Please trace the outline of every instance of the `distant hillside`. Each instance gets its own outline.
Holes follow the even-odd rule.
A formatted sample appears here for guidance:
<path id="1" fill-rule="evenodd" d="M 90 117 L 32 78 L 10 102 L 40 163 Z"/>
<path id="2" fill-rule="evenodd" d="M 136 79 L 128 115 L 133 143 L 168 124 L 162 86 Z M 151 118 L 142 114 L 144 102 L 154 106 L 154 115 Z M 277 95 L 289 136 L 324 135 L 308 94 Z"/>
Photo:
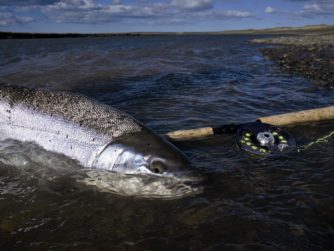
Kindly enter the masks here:
<path id="1" fill-rule="evenodd" d="M 296 27 L 279 27 L 263 29 L 257 29 L 237 30 L 233 30 L 225 31 L 222 33 L 227 34 L 286 34 L 307 33 L 317 32 L 328 33 L 333 33 L 334 31 L 334 25 L 306 25 L 308 26 Z"/>
<path id="2" fill-rule="evenodd" d="M 0 32 L 0 39 L 29 39 L 50 38 L 66 38 L 87 37 L 101 37 L 122 36 L 138 36 L 142 34 L 138 33 L 98 33 L 94 34 L 76 33 L 36 33 L 6 32 Z"/>
<path id="3" fill-rule="evenodd" d="M 219 32 L 140 32 L 118 33 L 42 33 L 8 32 L 0 32 L 0 39 L 27 39 L 50 38 L 64 38 L 87 37 L 103 37 L 126 36 L 134 36 L 157 35 L 204 35 L 202 34 L 210 35 L 249 34 L 294 34 L 299 33 L 303 34 L 316 33 L 320 32 L 323 34 L 334 34 L 334 25 L 308 25 L 310 26 L 296 27 L 280 27 L 264 29 L 258 29 L 236 30 L 231 30 Z"/>

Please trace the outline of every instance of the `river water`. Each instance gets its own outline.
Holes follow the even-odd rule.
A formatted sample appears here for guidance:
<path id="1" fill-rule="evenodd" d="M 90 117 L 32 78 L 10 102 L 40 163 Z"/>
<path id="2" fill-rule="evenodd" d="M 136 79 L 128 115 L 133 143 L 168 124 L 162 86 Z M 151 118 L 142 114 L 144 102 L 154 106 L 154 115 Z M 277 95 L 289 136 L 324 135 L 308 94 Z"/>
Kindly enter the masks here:
<path id="1" fill-rule="evenodd" d="M 127 196 L 101 189 L 91 180 L 97 186 L 80 183 L 81 168 L 73 161 L 63 156 L 48 152 L 33 144 L 6 140 L 0 142 L 0 250 L 334 250 L 334 140 L 315 145 L 302 152 L 292 152 L 283 156 L 268 158 L 257 158 L 238 151 L 232 134 L 176 144 L 192 162 L 193 167 L 204 178 L 199 192 L 187 196 L 166 199 L 153 197 Z M 259 51 L 263 45 L 249 43 L 251 36 L 158 36 L 24 40 L 0 40 L 0 82 L 81 93 L 127 112 L 155 131 L 162 134 L 173 130 L 231 123 L 250 122 L 261 116 L 332 105 L 334 101 L 334 91 L 320 88 L 308 80 L 299 76 L 283 73 L 277 65 L 263 57 Z M 296 139 L 298 145 L 304 145 L 333 131 L 334 122 L 327 122 L 286 128 Z"/>

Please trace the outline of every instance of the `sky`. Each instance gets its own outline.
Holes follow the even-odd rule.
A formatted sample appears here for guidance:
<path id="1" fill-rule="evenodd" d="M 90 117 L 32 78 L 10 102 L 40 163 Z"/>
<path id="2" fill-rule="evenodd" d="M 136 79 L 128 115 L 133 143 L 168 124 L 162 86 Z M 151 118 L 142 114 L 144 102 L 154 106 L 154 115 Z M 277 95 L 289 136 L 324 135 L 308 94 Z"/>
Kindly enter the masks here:
<path id="1" fill-rule="evenodd" d="M 318 24 L 334 24 L 334 0 L 155 0 L 32 0 L 0 0 L 0 31 L 27 32 L 65 32 L 88 33 L 115 32 L 169 32 L 218 31 L 241 29 L 254 29 L 287 26 L 298 26 Z"/>

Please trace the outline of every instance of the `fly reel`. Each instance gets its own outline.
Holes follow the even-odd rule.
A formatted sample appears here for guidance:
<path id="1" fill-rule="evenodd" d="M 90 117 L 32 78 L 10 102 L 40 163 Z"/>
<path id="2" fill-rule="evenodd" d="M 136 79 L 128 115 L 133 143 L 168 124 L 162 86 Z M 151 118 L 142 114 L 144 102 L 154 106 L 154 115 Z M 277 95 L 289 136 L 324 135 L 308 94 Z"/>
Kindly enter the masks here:
<path id="1" fill-rule="evenodd" d="M 272 125 L 259 122 L 255 122 L 253 123 L 249 123 L 243 124 L 239 126 L 236 132 L 236 143 L 240 149 L 251 153 L 257 155 L 264 155 L 262 156 L 275 155 L 285 153 L 295 149 L 296 143 L 294 139 L 290 134 L 283 130 L 277 127 Z"/>

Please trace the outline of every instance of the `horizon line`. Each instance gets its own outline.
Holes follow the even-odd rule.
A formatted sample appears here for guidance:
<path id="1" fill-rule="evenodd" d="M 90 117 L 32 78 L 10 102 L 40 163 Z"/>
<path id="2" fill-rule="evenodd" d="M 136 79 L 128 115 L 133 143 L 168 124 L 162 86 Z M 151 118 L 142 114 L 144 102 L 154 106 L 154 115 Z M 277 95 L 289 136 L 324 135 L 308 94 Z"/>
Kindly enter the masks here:
<path id="1" fill-rule="evenodd" d="M 278 30 L 283 29 L 281 30 L 287 29 L 289 30 L 311 28 L 315 28 L 334 27 L 334 24 L 310 24 L 312 25 L 294 26 L 276 26 L 264 28 L 258 28 L 236 29 L 227 30 L 205 31 L 141 31 L 107 32 L 98 32 L 94 33 L 88 32 L 87 33 L 83 32 L 40 32 L 20 31 L 18 32 L 16 31 L 0 30 L 0 33 L 31 34 L 66 34 L 87 35 L 92 35 L 97 34 L 95 35 L 112 34 L 172 34 L 179 34 L 192 33 L 190 34 L 199 33 L 219 33 L 238 32 L 257 31 Z"/>

